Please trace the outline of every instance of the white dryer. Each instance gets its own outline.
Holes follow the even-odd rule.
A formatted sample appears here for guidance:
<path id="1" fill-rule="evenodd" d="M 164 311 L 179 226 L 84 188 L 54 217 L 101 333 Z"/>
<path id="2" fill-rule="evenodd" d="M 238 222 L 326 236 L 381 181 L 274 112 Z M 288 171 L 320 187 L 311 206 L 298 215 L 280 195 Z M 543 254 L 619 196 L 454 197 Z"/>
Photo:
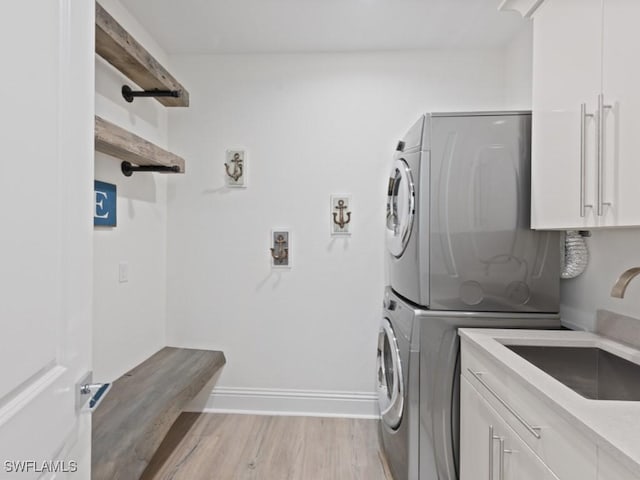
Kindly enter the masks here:
<path id="1" fill-rule="evenodd" d="M 390 284 L 394 291 L 418 305 L 429 305 L 428 288 L 421 283 L 428 279 L 420 276 L 420 271 L 428 271 L 428 255 L 421 254 L 421 250 L 428 252 L 428 237 L 420 240 L 420 221 L 428 221 L 428 217 L 423 220 L 418 216 L 419 211 L 420 196 L 429 194 L 421 191 L 421 172 L 428 169 L 428 152 L 421 152 L 424 118 L 421 117 L 398 144 L 393 160 L 388 186 L 386 221 L 386 240 L 387 250 L 391 259 L 390 268 Z"/>
<path id="2" fill-rule="evenodd" d="M 504 312 L 557 312 L 559 305 L 559 272 L 561 239 L 559 233 L 530 230 L 530 168 L 531 112 L 473 112 L 469 113 L 431 113 L 423 115 L 409 130 L 398 146 L 394 156 L 387 191 L 386 240 L 389 263 L 389 283 L 395 292 L 415 305 L 438 311 Z"/>

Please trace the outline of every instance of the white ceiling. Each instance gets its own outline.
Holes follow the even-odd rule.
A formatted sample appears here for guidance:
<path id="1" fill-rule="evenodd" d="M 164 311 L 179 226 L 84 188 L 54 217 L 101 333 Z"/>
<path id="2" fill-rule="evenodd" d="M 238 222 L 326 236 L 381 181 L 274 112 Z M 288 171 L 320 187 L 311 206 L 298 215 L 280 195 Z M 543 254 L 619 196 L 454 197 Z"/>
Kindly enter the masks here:
<path id="1" fill-rule="evenodd" d="M 497 11 L 498 0 L 161 0 L 120 0 L 168 53 L 324 52 L 496 47 L 505 45 L 522 26 L 523 21 L 517 13 Z"/>

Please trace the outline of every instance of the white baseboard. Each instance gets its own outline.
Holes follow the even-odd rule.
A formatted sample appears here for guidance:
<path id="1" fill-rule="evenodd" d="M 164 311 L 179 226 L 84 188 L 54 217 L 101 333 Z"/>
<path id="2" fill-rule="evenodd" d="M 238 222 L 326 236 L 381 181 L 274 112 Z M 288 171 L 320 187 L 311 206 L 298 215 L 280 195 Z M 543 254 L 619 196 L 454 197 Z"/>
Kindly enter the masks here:
<path id="1" fill-rule="evenodd" d="M 312 391 L 306 390 L 270 389 L 215 387 L 209 396 L 199 403 L 192 402 L 185 410 L 212 413 L 230 413 L 278 415 L 365 418 L 376 419 L 380 417 L 376 393 L 359 392 Z"/>

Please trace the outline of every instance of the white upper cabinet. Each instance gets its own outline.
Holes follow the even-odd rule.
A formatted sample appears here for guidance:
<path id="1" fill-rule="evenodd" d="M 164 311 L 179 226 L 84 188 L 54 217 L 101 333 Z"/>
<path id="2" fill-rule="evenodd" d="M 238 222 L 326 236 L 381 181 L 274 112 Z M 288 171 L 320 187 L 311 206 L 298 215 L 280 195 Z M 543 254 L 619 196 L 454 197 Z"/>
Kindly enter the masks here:
<path id="1" fill-rule="evenodd" d="M 633 0 L 546 0 L 534 13 L 533 116 L 532 149 L 532 229 L 561 229 L 640 225 L 640 188 L 635 184 L 640 178 L 640 163 L 635 158 L 640 146 L 640 122 L 634 112 L 640 104 L 640 94 L 637 88 L 640 72 L 640 31 L 635 24 L 640 15 L 640 2 Z"/>
<path id="2" fill-rule="evenodd" d="M 597 221 L 594 209 L 595 200 L 596 166 L 595 117 L 586 116 L 594 113 L 601 87 L 601 0 L 546 0 L 537 10 L 534 19 L 532 162 L 532 189 L 531 222 L 532 228 L 580 228 L 595 225 Z"/>
<path id="3" fill-rule="evenodd" d="M 603 72 L 602 79 L 604 102 L 613 106 L 609 112 L 605 112 L 603 154 L 605 185 L 603 202 L 611 202 L 609 224 L 618 225 L 640 225 L 640 29 L 638 23 L 640 19 L 640 0 L 605 0 L 603 11 Z"/>
<path id="4" fill-rule="evenodd" d="M 498 10 L 507 11 L 515 11 L 521 14 L 525 18 L 530 18 L 535 11 L 544 0 L 502 0 L 499 5 Z"/>

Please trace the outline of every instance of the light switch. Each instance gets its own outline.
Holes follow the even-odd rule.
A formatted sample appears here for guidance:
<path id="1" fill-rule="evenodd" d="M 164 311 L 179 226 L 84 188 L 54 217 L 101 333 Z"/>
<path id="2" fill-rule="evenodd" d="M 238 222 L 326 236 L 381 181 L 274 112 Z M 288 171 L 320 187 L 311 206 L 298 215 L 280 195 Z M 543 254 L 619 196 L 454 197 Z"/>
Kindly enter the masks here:
<path id="1" fill-rule="evenodd" d="M 128 262 L 120 262 L 118 271 L 119 273 L 119 282 L 121 283 L 125 283 L 129 281 L 129 269 Z"/>

